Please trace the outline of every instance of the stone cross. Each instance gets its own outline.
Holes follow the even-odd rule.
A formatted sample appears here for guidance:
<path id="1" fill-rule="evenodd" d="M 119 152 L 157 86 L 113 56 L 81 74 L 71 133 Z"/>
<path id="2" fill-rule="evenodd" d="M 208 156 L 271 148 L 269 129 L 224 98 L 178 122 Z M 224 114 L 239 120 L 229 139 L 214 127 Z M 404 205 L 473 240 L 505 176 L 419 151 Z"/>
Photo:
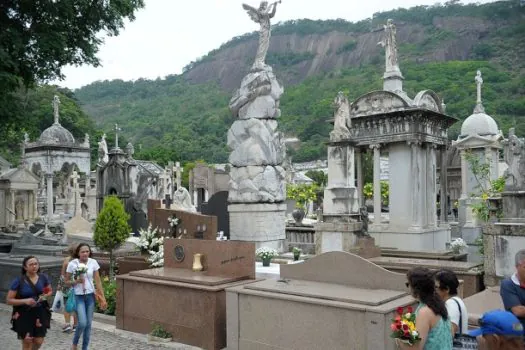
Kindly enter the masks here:
<path id="1" fill-rule="evenodd" d="M 174 167 L 173 168 L 174 174 L 176 174 L 176 179 L 177 189 L 181 187 L 181 183 L 182 177 L 181 179 L 181 174 L 183 170 L 183 167 L 180 166 L 180 162 L 176 162 Z"/>
<path id="2" fill-rule="evenodd" d="M 71 178 L 73 181 L 73 188 L 75 199 L 75 216 L 80 216 L 81 214 L 81 209 L 80 194 L 79 189 L 78 180 L 80 177 L 77 172 L 76 170 L 72 172 Z"/>
<path id="3" fill-rule="evenodd" d="M 114 130 L 116 135 L 115 138 L 115 148 L 117 149 L 119 148 L 118 143 L 118 132 L 122 130 L 119 126 L 118 128 L 118 124 L 115 124 Z"/>
<path id="4" fill-rule="evenodd" d="M 161 182 L 162 193 L 161 195 L 163 196 L 167 194 L 171 194 L 171 190 L 169 187 L 170 182 L 171 178 L 170 170 L 168 169 L 164 169 L 164 171 L 159 175 L 159 179 Z"/>
<path id="5" fill-rule="evenodd" d="M 54 124 L 59 124 L 59 104 L 61 103 L 58 95 L 54 95 L 53 101 L 52 103 L 54 114 Z"/>
<path id="6" fill-rule="evenodd" d="M 170 209 L 173 202 L 171 198 L 170 194 L 167 194 L 166 193 L 164 201 L 163 199 L 162 202 L 165 206 L 166 209 Z"/>

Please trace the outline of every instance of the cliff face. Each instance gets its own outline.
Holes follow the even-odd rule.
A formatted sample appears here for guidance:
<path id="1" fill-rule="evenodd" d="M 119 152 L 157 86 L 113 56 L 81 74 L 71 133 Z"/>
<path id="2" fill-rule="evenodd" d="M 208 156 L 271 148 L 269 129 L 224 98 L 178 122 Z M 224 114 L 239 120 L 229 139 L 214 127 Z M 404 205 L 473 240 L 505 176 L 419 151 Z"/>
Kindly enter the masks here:
<path id="1" fill-rule="evenodd" d="M 383 30 L 379 29 L 365 33 L 346 32 L 336 30 L 320 34 L 300 34 L 272 35 L 267 62 L 273 66 L 277 76 L 285 85 L 298 83 L 307 78 L 317 74 L 368 63 L 383 61 L 384 51 L 377 43 L 381 40 Z M 483 42 L 489 32 L 502 23 L 469 17 L 435 17 L 431 27 L 419 24 L 397 23 L 397 35 L 400 60 L 414 60 L 420 63 L 453 60 L 465 60 L 473 57 L 473 48 Z M 257 47 L 257 36 L 253 34 L 251 38 L 218 50 L 199 62 L 195 63 L 184 75 L 187 80 L 193 83 L 202 83 L 215 80 L 226 90 L 234 90 L 251 66 Z"/>

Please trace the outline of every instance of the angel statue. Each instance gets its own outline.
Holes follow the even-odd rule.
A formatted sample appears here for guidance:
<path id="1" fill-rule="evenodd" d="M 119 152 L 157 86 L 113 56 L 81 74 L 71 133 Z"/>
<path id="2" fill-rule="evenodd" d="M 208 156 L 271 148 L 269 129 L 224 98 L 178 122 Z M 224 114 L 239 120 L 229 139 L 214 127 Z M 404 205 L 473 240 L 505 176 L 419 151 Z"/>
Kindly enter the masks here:
<path id="1" fill-rule="evenodd" d="M 105 138 L 106 138 L 106 134 L 104 132 L 101 139 L 98 143 L 98 158 L 99 164 L 103 165 L 107 163 L 109 159 L 108 155 L 108 151 L 107 144 Z"/>
<path id="2" fill-rule="evenodd" d="M 384 37 L 382 41 L 377 44 L 385 48 L 386 68 L 385 72 L 399 71 L 398 59 L 397 54 L 396 31 L 396 27 L 392 19 L 388 19 L 387 24 L 383 26 L 384 30 Z"/>
<path id="3" fill-rule="evenodd" d="M 339 91 L 335 99 L 333 104 L 334 108 L 334 130 L 330 134 L 330 139 L 334 141 L 337 140 L 345 139 L 350 137 L 350 130 L 348 129 L 347 122 L 350 118 L 349 117 L 350 112 L 348 99 L 346 97 L 343 92 Z"/>
<path id="4" fill-rule="evenodd" d="M 280 0 L 268 5 L 268 1 L 261 1 L 259 8 L 257 9 L 246 4 L 242 5 L 253 21 L 260 24 L 259 43 L 255 61 L 252 67 L 252 70 L 263 70 L 266 66 L 265 59 L 269 46 L 271 31 L 270 19 L 275 16 L 277 3 L 281 3 Z"/>

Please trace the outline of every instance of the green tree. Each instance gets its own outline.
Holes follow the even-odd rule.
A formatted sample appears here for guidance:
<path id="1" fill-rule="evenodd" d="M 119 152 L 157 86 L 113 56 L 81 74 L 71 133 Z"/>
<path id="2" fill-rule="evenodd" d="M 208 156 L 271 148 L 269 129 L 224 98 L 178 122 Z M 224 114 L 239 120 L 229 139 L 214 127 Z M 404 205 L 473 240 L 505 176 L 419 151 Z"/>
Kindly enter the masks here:
<path id="1" fill-rule="evenodd" d="M 74 65 L 89 64 L 97 66 L 101 63 L 96 55 L 103 40 L 100 36 L 100 32 L 105 32 L 110 36 L 116 36 L 124 25 L 124 19 L 135 20 L 135 11 L 144 7 L 144 0 L 123 0 L 109 1 L 75 0 L 62 1 L 50 0 L 2 0 L 0 4 L 0 38 L 0 89 L 3 93 L 15 91 L 21 83 L 28 87 L 37 82 L 63 77 L 61 70 L 63 66 L 70 64 Z"/>
<path id="2" fill-rule="evenodd" d="M 287 199 L 291 199 L 296 201 L 296 207 L 300 208 L 304 210 L 306 214 L 308 214 L 306 204 L 310 201 L 316 201 L 318 190 L 317 192 L 318 187 L 316 183 L 310 184 L 287 184 L 286 188 L 287 192 Z"/>
<path id="3" fill-rule="evenodd" d="M 126 213 L 123 204 L 119 198 L 115 196 L 109 196 L 104 198 L 104 205 L 97 218 L 95 225 L 95 229 L 93 237 L 95 245 L 103 251 L 108 251 L 110 255 L 110 279 L 112 279 L 114 275 L 114 262 L 113 251 L 119 247 L 130 235 L 131 229 L 128 223 L 130 215 Z"/>
<path id="4" fill-rule="evenodd" d="M 328 175 L 324 172 L 321 170 L 310 170 L 305 173 L 306 176 L 310 178 L 316 183 L 318 187 L 325 187 L 327 183 L 328 179 Z"/>

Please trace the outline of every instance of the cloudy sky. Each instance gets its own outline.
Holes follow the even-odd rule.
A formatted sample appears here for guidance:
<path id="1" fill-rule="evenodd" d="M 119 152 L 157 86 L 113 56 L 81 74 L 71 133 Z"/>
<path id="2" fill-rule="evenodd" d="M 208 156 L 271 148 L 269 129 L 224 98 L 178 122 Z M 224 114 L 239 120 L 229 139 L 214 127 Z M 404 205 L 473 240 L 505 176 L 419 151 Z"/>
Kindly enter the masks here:
<path id="1" fill-rule="evenodd" d="M 206 54 L 232 38 L 258 29 L 258 25 L 251 21 L 241 6 L 242 1 L 256 7 L 260 0 L 145 0 L 145 8 L 137 12 L 135 21 L 127 24 L 118 37 L 106 38 L 98 54 L 102 62 L 102 67 L 94 68 L 89 66 L 73 67 L 66 67 L 63 71 L 66 77 L 63 81 L 54 83 L 74 89 L 98 80 L 110 80 L 114 79 L 133 80 L 140 78 L 154 79 L 171 74 L 179 74 L 185 65 Z M 370 0 L 362 1 L 328 0 L 317 1 L 313 0 L 283 0 L 278 7 L 274 22 L 305 18 L 314 19 L 331 19 L 342 18 L 353 22 L 371 17 L 374 13 L 402 7 L 406 8 L 418 5 L 433 5 L 436 0 Z M 479 2 L 484 3 L 492 1 L 488 0 L 475 1 L 463 0 L 463 3 Z"/>

